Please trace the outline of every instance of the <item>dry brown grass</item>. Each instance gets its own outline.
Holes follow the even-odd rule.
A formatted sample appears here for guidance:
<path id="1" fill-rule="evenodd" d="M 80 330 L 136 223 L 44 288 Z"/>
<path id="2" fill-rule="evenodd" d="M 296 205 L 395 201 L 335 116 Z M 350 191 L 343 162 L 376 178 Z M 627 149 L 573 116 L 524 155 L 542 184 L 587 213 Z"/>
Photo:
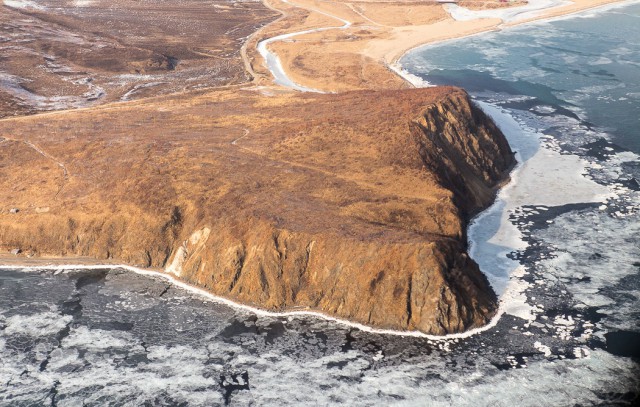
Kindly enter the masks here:
<path id="1" fill-rule="evenodd" d="M 249 82 L 252 78 L 245 71 L 240 49 L 245 39 L 262 26 L 275 19 L 279 15 L 257 2 L 232 3 L 216 0 L 204 2 L 195 0 L 150 1 L 118 0 L 92 3 L 84 7 L 76 7 L 73 1 L 42 0 L 37 3 L 44 9 L 17 9 L 1 6 L 0 29 L 4 41 L 0 41 L 3 74 L 11 77 L 10 81 L 0 81 L 0 117 L 44 111 L 96 105 L 119 100 L 125 95 L 128 100 L 207 87 L 213 87 Z"/>
<path id="2" fill-rule="evenodd" d="M 163 267 L 178 260 L 182 279 L 239 301 L 273 309 L 302 306 L 383 327 L 419 329 L 434 333 L 458 331 L 484 323 L 494 310 L 494 300 L 476 266 L 465 256 L 464 230 L 466 219 L 474 210 L 487 204 L 510 162 L 508 147 L 495 128 L 475 115 L 463 91 L 447 88 L 395 91 L 363 91 L 338 94 L 304 94 L 289 92 L 267 98 L 252 88 L 165 97 L 82 110 L 0 120 L 0 190 L 0 246 L 8 250 L 19 246 L 26 254 L 93 257 L 147 267 Z M 474 150 L 489 142 L 463 162 L 455 151 Z M 438 117 L 449 117 L 449 128 L 440 128 Z M 446 178 L 445 173 L 456 174 L 459 184 Z M 436 312 L 453 306 L 454 315 Z M 186 247 L 184 262 L 177 250 Z M 407 309 L 407 298 L 416 303 Z"/>

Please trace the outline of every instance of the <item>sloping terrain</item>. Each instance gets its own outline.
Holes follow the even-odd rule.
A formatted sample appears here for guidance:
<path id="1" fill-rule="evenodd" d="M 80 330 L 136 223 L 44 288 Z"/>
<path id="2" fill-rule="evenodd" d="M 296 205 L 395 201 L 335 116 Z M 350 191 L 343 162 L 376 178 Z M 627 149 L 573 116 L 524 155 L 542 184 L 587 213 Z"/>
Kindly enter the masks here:
<path id="1" fill-rule="evenodd" d="M 35 2 L 25 1 L 6 1 L 0 7 L 0 117 L 20 115 L 44 111 L 94 106 L 103 103 L 247 82 L 251 77 L 246 73 L 240 50 L 246 39 L 260 27 L 275 19 L 279 15 L 257 1 L 193 0 L 168 1 L 148 0 L 143 2 L 132 0 L 39 0 Z"/>
<path id="2" fill-rule="evenodd" d="M 19 248 L 29 255 L 92 256 L 147 267 L 162 267 L 189 282 L 241 302 L 275 310 L 303 307 L 380 327 L 418 330 L 431 333 L 456 332 L 484 324 L 496 309 L 495 296 L 475 264 L 466 255 L 465 227 L 471 215 L 491 202 L 495 189 L 504 179 L 514 160 L 503 135 L 483 113 L 472 106 L 463 90 L 439 88 L 376 92 L 360 91 L 337 94 L 304 94 L 251 88 L 167 97 L 91 109 L 48 114 L 0 121 L 0 190 L 0 243 L 7 250 Z"/>

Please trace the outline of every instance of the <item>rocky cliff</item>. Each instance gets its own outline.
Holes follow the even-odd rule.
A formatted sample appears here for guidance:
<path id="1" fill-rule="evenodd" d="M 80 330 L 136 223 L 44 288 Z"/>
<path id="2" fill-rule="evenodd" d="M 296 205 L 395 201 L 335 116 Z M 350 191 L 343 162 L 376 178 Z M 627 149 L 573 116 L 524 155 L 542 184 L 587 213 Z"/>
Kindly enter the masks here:
<path id="1" fill-rule="evenodd" d="M 19 247 L 26 255 L 91 256 L 146 267 L 160 267 L 186 281 L 229 299 L 271 310 L 308 309 L 378 327 L 441 334 L 461 331 L 485 324 L 496 310 L 496 298 L 479 268 L 466 254 L 465 228 L 470 217 L 490 203 L 498 186 L 503 182 L 515 160 L 502 134 L 483 113 L 471 104 L 466 93 L 454 87 L 381 92 L 363 91 L 332 95 L 284 94 L 265 97 L 256 90 L 233 92 L 218 91 L 189 97 L 180 96 L 88 110 L 0 121 L 0 190 L 0 244 L 6 251 Z"/>

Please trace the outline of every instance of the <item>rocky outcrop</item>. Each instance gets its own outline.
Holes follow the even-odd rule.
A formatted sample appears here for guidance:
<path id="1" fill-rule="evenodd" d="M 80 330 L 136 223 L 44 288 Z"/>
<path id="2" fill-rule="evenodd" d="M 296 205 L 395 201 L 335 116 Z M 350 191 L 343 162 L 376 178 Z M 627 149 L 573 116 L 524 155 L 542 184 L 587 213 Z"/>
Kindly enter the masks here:
<path id="1" fill-rule="evenodd" d="M 219 234 L 210 237 L 206 245 L 213 249 L 206 255 L 200 254 L 188 255 L 182 266 L 181 278 L 211 291 L 229 296 L 241 302 L 271 309 L 307 308 L 378 327 L 397 329 L 415 329 L 432 333 L 460 332 L 471 326 L 482 325 L 495 308 L 495 298 L 478 268 L 464 253 L 464 248 L 457 242 L 426 242 L 419 244 L 349 241 L 336 236 L 314 236 L 292 233 L 282 230 L 254 229 L 241 236 L 234 236 L 235 244 L 229 246 L 229 241 Z"/>
<path id="2" fill-rule="evenodd" d="M 0 177 L 0 187 L 9 192 L 0 198 L 0 208 L 21 207 L 19 214 L 0 214 L 0 245 L 38 255 L 87 256 L 146 267 L 161 267 L 183 280 L 233 300 L 271 310 L 308 309 L 378 327 L 441 334 L 462 331 L 485 324 L 496 311 L 496 298 L 483 274 L 466 253 L 465 227 L 471 215 L 488 205 L 514 161 L 503 135 L 483 113 L 473 106 L 463 91 L 451 88 L 374 92 L 364 91 L 333 95 L 288 95 L 263 99 L 249 92 L 214 92 L 188 101 L 177 98 L 140 104 L 132 108 L 99 109 L 46 118 L 51 132 L 34 140 L 34 132 L 45 119 L 37 117 L 0 122 L 0 133 L 8 140 L 0 145 L 3 175 L 19 171 L 23 178 L 18 188 L 10 177 Z M 37 213 L 35 209 L 47 206 L 50 211 Z M 69 174 L 60 174 L 61 162 Z M 117 130 L 104 135 L 106 127 Z"/>
<path id="3" fill-rule="evenodd" d="M 455 95 L 441 102 L 427 107 L 419 119 L 415 121 L 414 133 L 424 165 L 435 174 L 442 185 L 454 192 L 457 204 L 468 214 L 473 214 L 480 209 L 487 207 L 494 197 L 496 186 L 505 180 L 504 171 L 515 163 L 513 155 L 508 153 L 510 148 L 506 140 L 492 120 L 479 109 L 470 103 L 466 95 Z"/>

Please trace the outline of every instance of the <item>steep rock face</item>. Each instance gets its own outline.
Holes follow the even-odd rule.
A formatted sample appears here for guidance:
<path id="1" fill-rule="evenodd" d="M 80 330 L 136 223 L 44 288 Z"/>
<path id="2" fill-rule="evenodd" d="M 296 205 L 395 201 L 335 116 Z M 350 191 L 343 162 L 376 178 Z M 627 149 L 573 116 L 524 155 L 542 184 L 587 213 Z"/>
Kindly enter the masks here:
<path id="1" fill-rule="evenodd" d="M 513 155 L 507 153 L 510 149 L 506 140 L 493 122 L 478 108 L 471 104 L 465 95 L 453 95 L 440 103 L 429 106 L 415 122 L 417 126 L 413 130 L 424 165 L 435 174 L 442 185 L 454 192 L 457 205 L 469 214 L 473 214 L 490 203 L 493 199 L 496 185 L 504 181 L 504 171 L 515 163 Z"/>
<path id="2" fill-rule="evenodd" d="M 398 329 L 414 329 L 434 333 L 459 332 L 469 327 L 483 324 L 493 311 L 495 298 L 482 275 L 457 242 L 426 242 L 419 244 L 349 241 L 337 236 L 314 236 L 255 226 L 244 233 L 226 230 L 211 234 L 206 242 L 207 252 L 187 252 L 178 277 L 194 284 L 235 299 L 243 303 L 271 309 L 307 308 L 378 327 Z"/>
<path id="3" fill-rule="evenodd" d="M 161 267 L 185 281 L 225 297 L 270 310 L 309 309 L 378 327 L 439 334 L 458 332 L 486 323 L 496 310 L 496 298 L 476 264 L 466 256 L 465 220 L 490 202 L 496 187 L 504 180 L 514 159 L 501 133 L 458 89 L 352 92 L 336 95 L 290 95 L 266 100 L 251 94 L 216 92 L 185 101 L 178 99 L 141 104 L 132 108 L 99 109 L 59 116 L 1 121 L 0 135 L 8 139 L 0 145 L 2 189 L 8 191 L 0 203 L 0 244 L 7 250 L 15 247 L 37 255 L 79 255 L 113 260 L 144 267 Z M 33 137 L 46 119 L 51 133 Z M 115 124 L 114 131 L 104 135 L 99 128 Z M 8 207 L 23 208 L 18 214 L 8 214 Z M 144 121 L 150 128 L 140 131 L 139 123 Z M 33 157 L 32 162 L 13 157 Z"/>

